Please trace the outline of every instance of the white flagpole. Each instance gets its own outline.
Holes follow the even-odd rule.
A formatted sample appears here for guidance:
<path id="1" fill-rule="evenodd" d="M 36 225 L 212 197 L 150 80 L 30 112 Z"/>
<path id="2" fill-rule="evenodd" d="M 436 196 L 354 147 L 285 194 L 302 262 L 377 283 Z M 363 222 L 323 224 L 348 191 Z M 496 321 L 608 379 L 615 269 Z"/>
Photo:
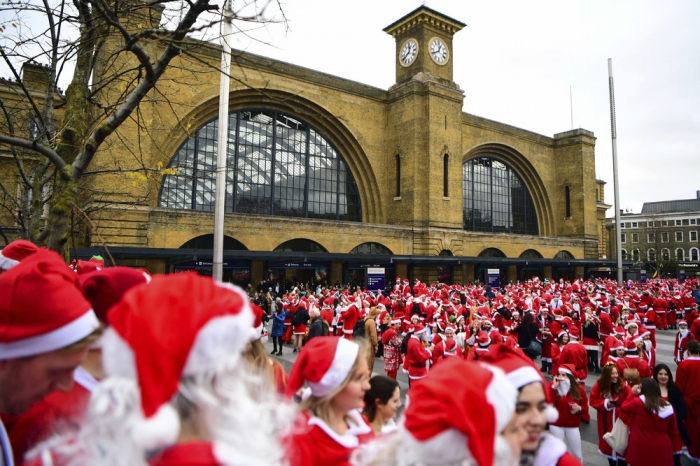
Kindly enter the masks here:
<path id="1" fill-rule="evenodd" d="M 621 285 L 623 281 L 622 257 L 621 238 L 620 209 L 617 158 L 617 146 L 616 141 L 617 137 L 616 130 L 616 124 L 613 77 L 612 66 L 612 59 L 608 59 L 609 83 L 612 141 L 613 172 L 615 213 L 615 219 L 617 271 L 617 282 Z"/>
<path id="2" fill-rule="evenodd" d="M 213 259 L 213 265 L 212 274 L 214 279 L 221 281 L 223 276 L 223 248 L 226 182 L 228 128 L 229 84 L 231 48 L 228 41 L 232 31 L 232 20 L 233 14 L 231 0 L 226 0 L 224 7 L 224 16 L 222 24 L 222 50 L 220 80 L 219 118 L 218 125 L 218 143 L 215 196 L 215 213 Z"/>

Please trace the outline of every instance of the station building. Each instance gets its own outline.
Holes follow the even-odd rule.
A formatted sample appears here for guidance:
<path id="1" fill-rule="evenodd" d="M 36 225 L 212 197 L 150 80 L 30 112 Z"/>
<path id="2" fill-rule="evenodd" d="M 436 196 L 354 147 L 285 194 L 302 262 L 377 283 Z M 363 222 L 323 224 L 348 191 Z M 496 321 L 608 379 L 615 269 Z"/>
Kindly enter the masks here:
<path id="1" fill-rule="evenodd" d="M 388 283 L 398 276 L 430 282 L 461 283 L 484 279 L 487 269 L 498 269 L 503 283 L 533 276 L 574 279 L 615 265 L 607 258 L 609 234 L 605 224 L 604 182 L 595 179 L 595 135 L 583 128 L 546 136 L 465 112 L 463 89 L 453 81 L 453 66 L 461 57 L 453 52 L 453 36 L 467 25 L 423 5 L 383 29 L 395 42 L 396 82 L 388 89 L 381 89 L 291 64 L 240 51 L 233 50 L 228 128 L 224 279 L 254 285 L 263 279 L 362 283 L 368 267 L 384 267 Z M 220 47 L 190 39 L 158 85 L 158 93 L 143 101 L 135 118 L 121 126 L 97 154 L 90 169 L 103 175 L 90 177 L 94 193 L 90 214 L 93 226 L 77 254 L 104 253 L 103 243 L 118 263 L 147 267 L 151 272 L 172 273 L 193 268 L 207 274 L 212 261 L 216 153 L 217 149 Z M 97 77 L 118 73 L 119 61 L 109 54 L 119 45 L 117 38 L 107 44 L 94 72 Z M 168 169 L 163 176 L 135 180 L 122 173 L 144 166 Z M 98 97 L 105 102 L 124 89 L 116 85 L 102 89 Z"/>

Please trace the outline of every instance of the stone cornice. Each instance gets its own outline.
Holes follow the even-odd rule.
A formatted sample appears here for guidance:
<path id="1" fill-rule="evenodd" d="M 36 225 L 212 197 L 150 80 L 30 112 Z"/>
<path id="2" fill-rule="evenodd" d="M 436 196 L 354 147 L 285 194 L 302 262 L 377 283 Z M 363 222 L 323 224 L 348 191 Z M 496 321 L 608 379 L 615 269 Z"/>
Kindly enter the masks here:
<path id="1" fill-rule="evenodd" d="M 451 36 L 466 26 L 466 24 L 449 17 L 425 6 L 421 6 L 383 29 L 383 31 L 394 37 L 399 36 L 408 30 L 423 24 L 445 32 Z"/>
<path id="2" fill-rule="evenodd" d="M 534 132 L 519 128 L 503 123 L 492 120 L 464 112 L 462 114 L 462 123 L 466 125 L 472 126 L 499 132 L 519 138 L 529 140 L 533 142 L 551 147 L 554 146 L 554 139 Z"/>

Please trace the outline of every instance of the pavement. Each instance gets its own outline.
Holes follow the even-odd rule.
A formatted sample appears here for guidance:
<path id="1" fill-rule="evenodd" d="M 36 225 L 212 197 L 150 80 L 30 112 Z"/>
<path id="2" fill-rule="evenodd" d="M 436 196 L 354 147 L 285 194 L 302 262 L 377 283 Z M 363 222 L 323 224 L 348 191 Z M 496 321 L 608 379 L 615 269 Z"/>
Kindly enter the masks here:
<path id="1" fill-rule="evenodd" d="M 582 442 L 583 466 L 608 466 L 607 459 L 598 453 L 597 420 L 597 412 L 590 408 L 591 419 L 590 424 L 582 424 L 580 428 Z M 675 374 L 676 365 L 673 360 L 673 348 L 675 340 L 676 330 L 657 330 L 656 337 L 657 342 L 656 355 L 656 363 L 666 363 Z M 282 356 L 274 356 L 283 366 L 286 372 L 289 373 L 298 353 L 293 353 L 293 346 L 285 343 Z M 407 375 L 399 371 L 397 378 L 402 394 L 402 403 L 405 403 L 405 395 L 408 390 L 408 384 Z M 387 375 L 383 370 L 383 358 L 376 358 L 374 366 L 373 375 Z M 588 394 L 600 375 L 593 373 L 589 373 L 585 383 Z M 691 462 L 687 457 L 682 457 L 682 466 L 688 466 L 696 464 Z M 273 348 L 271 338 L 265 345 L 269 353 Z M 268 327 L 268 332 L 270 331 L 271 323 Z"/>

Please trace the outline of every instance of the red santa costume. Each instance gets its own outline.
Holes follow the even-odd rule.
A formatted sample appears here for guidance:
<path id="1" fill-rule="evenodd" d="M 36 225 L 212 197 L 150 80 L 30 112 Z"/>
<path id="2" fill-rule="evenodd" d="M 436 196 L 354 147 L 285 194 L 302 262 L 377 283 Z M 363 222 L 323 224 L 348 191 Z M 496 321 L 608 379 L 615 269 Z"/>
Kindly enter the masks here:
<path id="1" fill-rule="evenodd" d="M 597 411 L 597 427 L 599 442 L 599 453 L 609 459 L 615 461 L 618 459 L 624 460 L 624 458 L 615 452 L 603 438 L 604 434 L 611 431 L 617 419 L 621 414 L 618 410 L 622 405 L 626 398 L 631 395 L 631 390 L 622 377 L 620 372 L 619 377 L 620 391 L 602 393 L 599 385 L 599 381 L 595 383 L 591 390 L 590 399 L 590 407 Z M 602 377 L 608 376 L 612 366 L 607 366 L 603 368 L 603 373 Z"/>
<path id="2" fill-rule="evenodd" d="M 678 365 L 675 380 L 676 384 L 683 394 L 687 408 L 687 415 L 685 420 L 685 424 L 689 435 L 693 442 L 688 448 L 688 455 L 696 461 L 700 461 L 700 442 L 696 442 L 695 439 L 700 439 L 700 356 L 694 355 L 689 355 Z"/>
<path id="3" fill-rule="evenodd" d="M 74 373 L 75 384 L 69 393 L 54 392 L 35 405 L 18 419 L 9 433 L 15 456 L 15 462 L 19 464 L 25 453 L 42 441 L 59 432 L 65 433 L 77 429 L 81 422 L 91 394 L 98 382 L 90 373 L 79 366 Z M 139 285 L 148 283 L 150 276 L 142 271 L 126 267 L 117 266 L 93 271 L 78 276 L 79 284 L 84 297 L 89 301 L 97 318 L 103 326 L 107 326 L 107 312 L 130 289 Z M 100 341 L 92 345 L 89 350 L 91 358 L 100 358 Z"/>
<path id="4" fill-rule="evenodd" d="M 471 349 L 467 357 L 467 361 L 476 361 L 480 360 L 483 356 L 489 352 L 489 348 L 491 347 L 492 341 L 486 331 L 480 330 L 476 337 L 476 343 Z"/>
<path id="5" fill-rule="evenodd" d="M 398 369 L 401 363 L 401 354 L 400 349 L 402 341 L 397 331 L 394 327 L 399 325 L 401 322 L 401 318 L 396 318 L 391 321 L 391 326 L 382 334 L 383 352 L 383 358 L 384 368 L 389 378 L 396 379 Z"/>
<path id="6" fill-rule="evenodd" d="M 67 347 L 87 337 L 99 328 L 99 322 L 89 303 L 80 292 L 77 276 L 55 252 L 42 249 L 20 259 L 0 276 L 0 341 L 0 359 L 7 361 L 30 358 Z M 72 380 L 64 378 L 62 383 L 54 378 L 52 384 L 40 387 L 31 387 L 36 398 L 31 400 L 37 402 L 54 390 L 69 391 L 72 387 Z M 10 440 L 0 420 L 0 462 L 9 466 L 13 464 L 13 455 Z M 12 406 L 13 397 L 11 391 L 2 394 L 9 399 L 5 408 L 16 410 L 15 414 L 22 414 L 22 410 L 28 410 L 30 406 Z M 11 252 L 3 250 L 7 260 Z M 37 422 L 30 422 L 34 427 Z"/>
<path id="7" fill-rule="evenodd" d="M 420 338 L 421 334 L 425 334 L 426 330 L 424 326 L 419 324 L 414 327 L 414 332 L 408 342 L 406 355 L 404 363 L 404 369 L 408 372 L 408 376 L 411 381 L 424 378 L 428 374 L 426 363 L 431 360 L 432 355 L 431 351 L 426 348 Z"/>
<path id="8" fill-rule="evenodd" d="M 373 465 L 392 466 L 405 466 L 417 464 L 473 464 L 484 465 L 513 464 L 514 459 L 511 448 L 501 434 L 509 423 L 514 411 L 517 392 L 501 372 L 479 364 L 467 362 L 459 358 L 449 358 L 441 363 L 422 381 L 411 389 L 411 400 L 404 413 L 404 421 L 392 435 L 381 437 L 361 447 L 354 465 L 359 466 Z"/>
<path id="9" fill-rule="evenodd" d="M 683 320 L 678 323 L 679 330 L 675 337 L 674 350 L 674 361 L 677 363 L 681 362 L 684 359 L 688 342 L 692 340 L 695 340 L 695 336 L 688 330 L 688 325 L 686 321 Z"/>
<path id="10" fill-rule="evenodd" d="M 570 364 L 575 368 L 574 375 L 577 381 L 585 385 L 585 382 L 588 375 L 588 355 L 584 346 L 579 341 L 580 335 L 577 327 L 572 327 L 569 332 L 570 340 L 562 349 L 561 355 L 559 361 L 559 365 Z"/>
<path id="11" fill-rule="evenodd" d="M 85 422 L 77 439 L 82 464 L 102 464 L 101 458 L 118 458 L 125 464 L 143 464 L 147 451 L 162 450 L 148 462 L 162 466 L 188 461 L 192 464 L 226 464 L 225 458 L 234 457 L 247 464 L 281 462 L 284 454 L 277 438 L 280 416 L 285 417 L 272 384 L 253 374 L 243 361 L 242 352 L 253 335 L 254 317 L 245 292 L 239 288 L 190 273 L 154 277 L 149 284 L 134 288 L 108 312 L 109 329 L 104 333 L 103 360 L 107 377 L 98 384 L 91 398 Z M 181 421 L 192 415 L 204 423 L 201 429 L 191 424 L 186 441 L 178 442 Z M 234 443 L 249 436 L 267 444 L 259 449 L 245 449 Z M 178 401 L 184 396 L 189 402 L 185 405 Z M 239 416 L 243 416 L 248 420 L 241 424 Z M 209 443 L 211 448 L 202 448 L 202 443 Z"/>
<path id="12" fill-rule="evenodd" d="M 559 439 L 567 442 L 572 453 L 579 461 L 583 462 L 581 443 L 581 435 L 579 430 L 582 420 L 586 416 L 590 419 L 588 412 L 588 400 L 584 385 L 578 385 L 577 396 L 578 399 L 574 399 L 572 392 L 573 388 L 570 384 L 570 380 L 565 376 L 568 375 L 575 377 L 575 369 L 573 365 L 569 364 L 564 364 L 559 367 L 558 374 L 565 374 L 560 380 L 553 380 L 553 383 L 548 386 L 550 393 L 548 398 L 554 400 L 554 406 L 558 412 L 558 419 L 554 422 L 550 424 L 550 432 Z"/>
<path id="13" fill-rule="evenodd" d="M 672 406 L 669 404 L 660 408 L 659 413 L 651 413 L 646 410 L 644 396 L 628 396 L 621 407 L 621 411 L 629 418 L 628 424 L 630 432 L 628 447 L 625 453 L 626 461 L 632 465 L 674 466 L 673 456 L 674 450 L 673 446 L 679 442 L 679 435 L 676 418 Z"/>
<path id="14" fill-rule="evenodd" d="M 289 439 L 287 457 L 291 466 L 350 465 L 350 454 L 361 444 L 374 438 L 374 432 L 357 409 L 350 410 L 345 414 L 346 430 L 341 434 L 330 426 L 327 420 L 310 408 L 302 412 Z M 309 401 L 322 400 L 333 394 L 353 375 L 351 372 L 358 359 L 362 357 L 359 352 L 360 346 L 349 340 L 337 337 L 312 338 L 303 348 L 290 373 L 287 395 L 293 397 L 307 382 L 311 395 Z"/>
<path id="15" fill-rule="evenodd" d="M 358 304 L 351 302 L 345 302 L 342 306 L 340 311 L 343 319 L 343 337 L 348 340 L 352 341 L 353 337 L 353 330 L 356 323 L 357 323 L 359 310 Z"/>

